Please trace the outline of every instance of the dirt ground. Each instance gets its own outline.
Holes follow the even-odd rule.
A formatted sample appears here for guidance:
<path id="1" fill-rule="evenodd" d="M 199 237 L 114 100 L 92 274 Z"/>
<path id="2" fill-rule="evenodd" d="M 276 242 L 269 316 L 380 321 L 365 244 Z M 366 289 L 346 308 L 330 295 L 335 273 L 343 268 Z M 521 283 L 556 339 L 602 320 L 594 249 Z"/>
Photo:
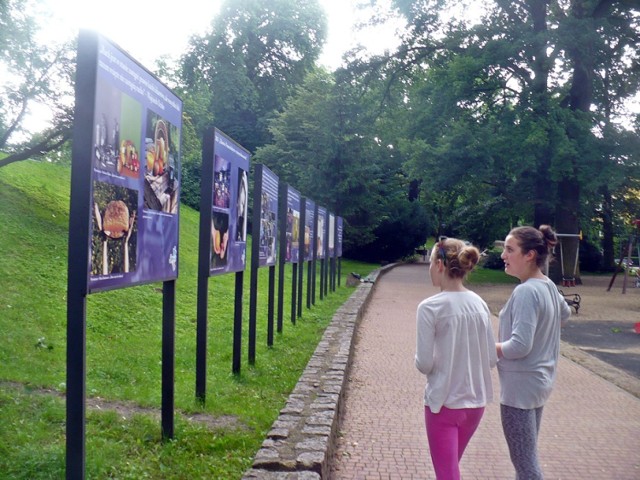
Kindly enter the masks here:
<path id="1" fill-rule="evenodd" d="M 583 275 L 582 284 L 574 287 L 560 287 L 564 294 L 571 299 L 577 293 L 580 297 L 580 304 L 577 314 L 573 307 L 570 323 L 563 328 L 562 337 L 563 341 L 635 377 L 640 380 L 640 334 L 635 332 L 635 324 L 640 322 L 640 288 L 635 288 L 635 279 L 628 278 L 626 292 L 622 294 L 623 288 L 623 276 L 619 274 L 616 278 L 611 290 L 607 291 L 612 276 L 597 276 Z M 513 285 L 484 285 L 470 287 L 485 299 L 492 313 L 497 315 L 513 289 Z"/>

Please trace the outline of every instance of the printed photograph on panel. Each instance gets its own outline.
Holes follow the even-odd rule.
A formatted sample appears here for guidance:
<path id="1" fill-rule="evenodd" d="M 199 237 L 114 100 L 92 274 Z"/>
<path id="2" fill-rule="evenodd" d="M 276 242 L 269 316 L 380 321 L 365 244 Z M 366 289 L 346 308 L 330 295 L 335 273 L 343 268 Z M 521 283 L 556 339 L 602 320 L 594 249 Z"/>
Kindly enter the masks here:
<path id="1" fill-rule="evenodd" d="M 224 212 L 214 211 L 212 213 L 211 237 L 212 247 L 211 261 L 210 265 L 212 269 L 226 266 L 228 261 L 227 249 L 229 244 L 229 214 Z"/>
<path id="2" fill-rule="evenodd" d="M 179 194 L 179 182 L 176 165 L 176 160 L 179 155 L 179 146 L 180 142 L 178 129 L 153 111 L 148 109 L 145 132 L 145 163 L 144 186 L 144 205 L 146 209 L 154 210 L 172 214 L 176 214 L 178 210 Z"/>
<path id="3" fill-rule="evenodd" d="M 268 193 L 263 191 L 261 199 L 261 210 L 260 243 L 261 241 L 260 249 L 264 252 L 266 264 L 270 264 L 275 261 L 276 253 L 277 225 L 275 213 L 271 208 L 272 199 Z"/>
<path id="4" fill-rule="evenodd" d="M 215 155 L 214 170 L 214 185 L 213 204 L 215 207 L 227 209 L 230 207 L 231 181 L 231 174 L 230 163 L 222 157 L 218 155 Z"/>
<path id="5" fill-rule="evenodd" d="M 106 276 L 114 274 L 128 273 L 135 271 L 137 256 L 137 219 L 138 191 L 102 182 L 94 181 L 93 198 L 91 272 L 91 276 Z"/>
<path id="6" fill-rule="evenodd" d="M 248 198 L 248 182 L 247 173 L 245 170 L 239 169 L 237 207 L 237 219 L 236 223 L 237 233 L 236 240 L 242 242 L 246 241 L 247 235 Z"/>

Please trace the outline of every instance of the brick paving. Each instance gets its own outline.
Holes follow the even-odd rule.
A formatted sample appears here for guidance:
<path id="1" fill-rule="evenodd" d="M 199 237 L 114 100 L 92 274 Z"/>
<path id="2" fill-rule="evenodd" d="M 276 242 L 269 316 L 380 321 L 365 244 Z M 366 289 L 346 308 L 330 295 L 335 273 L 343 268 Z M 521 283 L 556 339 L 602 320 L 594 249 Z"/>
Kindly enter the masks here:
<path id="1" fill-rule="evenodd" d="M 436 292 L 430 283 L 426 266 L 422 264 L 396 266 L 377 279 L 372 298 L 357 330 L 344 407 L 335 454 L 331 466 L 331 478 L 335 480 L 420 479 L 434 479 L 424 427 L 422 399 L 425 379 L 414 367 L 415 337 L 415 310 L 420 300 Z M 539 442 L 540 457 L 546 479 L 640 480 L 640 399 L 606 380 L 592 371 L 565 357 L 561 357 L 555 389 L 545 408 Z M 498 400 L 499 388 L 497 373 L 493 371 L 495 399 L 487 408 L 482 422 L 465 453 L 461 465 L 463 479 L 511 479 L 515 477 L 500 425 Z"/>

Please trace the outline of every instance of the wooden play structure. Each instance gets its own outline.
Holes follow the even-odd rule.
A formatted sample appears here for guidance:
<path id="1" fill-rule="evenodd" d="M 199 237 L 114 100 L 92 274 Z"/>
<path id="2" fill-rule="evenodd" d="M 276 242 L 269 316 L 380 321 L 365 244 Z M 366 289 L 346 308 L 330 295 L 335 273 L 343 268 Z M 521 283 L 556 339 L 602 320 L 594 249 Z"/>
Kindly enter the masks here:
<path id="1" fill-rule="evenodd" d="M 640 244 L 638 244 L 638 237 L 640 237 L 640 219 L 635 219 L 632 223 L 636 228 L 636 233 L 630 235 L 626 248 L 624 246 L 607 290 L 610 291 L 612 287 L 617 275 L 620 271 L 624 272 L 622 293 L 625 294 L 629 275 L 631 268 L 632 262 L 631 258 L 634 246 L 638 249 L 638 255 L 640 258 Z M 636 270 L 635 287 L 640 286 L 640 266 Z M 625 268 L 621 267 L 626 261 Z"/>
<path id="2" fill-rule="evenodd" d="M 577 284 L 575 279 L 578 268 L 579 250 L 580 241 L 583 239 L 582 230 L 577 234 L 567 234 L 557 233 L 556 235 L 560 240 L 559 244 L 560 248 L 560 259 L 562 279 L 562 287 L 573 287 Z M 571 273 L 565 271 L 564 259 L 565 251 L 564 238 L 578 238 L 578 242 L 576 242 L 573 270 Z"/>

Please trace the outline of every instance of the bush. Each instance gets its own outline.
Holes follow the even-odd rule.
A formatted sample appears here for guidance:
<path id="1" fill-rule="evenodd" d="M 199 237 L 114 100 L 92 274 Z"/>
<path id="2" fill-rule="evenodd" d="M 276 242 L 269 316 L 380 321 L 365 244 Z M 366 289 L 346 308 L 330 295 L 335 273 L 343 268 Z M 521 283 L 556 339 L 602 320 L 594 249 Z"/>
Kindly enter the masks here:
<path id="1" fill-rule="evenodd" d="M 502 249 L 493 249 L 485 251 L 485 252 L 479 263 L 480 266 L 484 268 L 496 270 L 500 270 L 504 269 L 504 262 L 501 258 Z"/>
<path id="2" fill-rule="evenodd" d="M 425 233 L 429 231 L 428 219 L 424 211 L 417 202 L 407 202 L 391 206 L 396 209 L 373 230 L 374 240 L 365 244 L 360 244 L 345 252 L 346 257 L 370 263 L 393 262 L 406 258 L 415 254 L 415 247 L 424 243 Z"/>
<path id="3" fill-rule="evenodd" d="M 598 247 L 586 240 L 584 240 L 580 242 L 579 251 L 579 258 L 580 270 L 584 272 L 596 272 L 601 271 L 603 263 L 603 256 Z"/>

